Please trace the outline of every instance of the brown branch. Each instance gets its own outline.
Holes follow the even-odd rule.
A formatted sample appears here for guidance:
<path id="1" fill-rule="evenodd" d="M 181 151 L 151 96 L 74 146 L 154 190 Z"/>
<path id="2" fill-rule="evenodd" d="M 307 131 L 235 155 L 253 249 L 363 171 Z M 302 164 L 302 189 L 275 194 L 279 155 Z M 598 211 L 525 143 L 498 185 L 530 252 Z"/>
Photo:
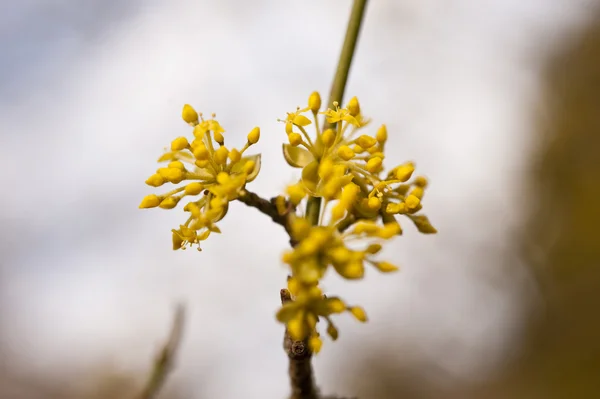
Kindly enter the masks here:
<path id="1" fill-rule="evenodd" d="M 290 216 L 294 214 L 295 208 L 290 203 L 286 203 L 287 208 L 284 214 L 279 213 L 275 204 L 276 197 L 268 200 L 261 197 L 257 194 L 244 189 L 237 199 L 241 202 L 260 211 L 262 213 L 270 217 L 273 222 L 282 226 L 286 231 L 290 237 L 290 244 L 292 247 L 296 245 L 296 241 L 292 239 L 290 220 Z"/>
<path id="2" fill-rule="evenodd" d="M 289 399 L 318 399 L 318 393 L 314 383 L 313 372 L 311 364 L 312 353 L 309 348 L 307 340 L 299 341 L 293 340 L 286 329 L 285 333 L 283 346 L 289 360 L 289 366 L 288 370 L 289 374 L 292 394 Z M 280 289 L 280 295 L 282 304 L 292 301 L 290 292 L 286 289 Z"/>
<path id="3" fill-rule="evenodd" d="M 162 387 L 165 381 L 167 375 L 171 370 L 173 366 L 175 354 L 180 343 L 183 331 L 185 315 L 185 310 L 182 305 L 178 305 L 175 312 L 172 328 L 168 339 L 154 361 L 153 367 L 148 379 L 141 393 L 137 398 L 140 399 L 154 399 Z"/>

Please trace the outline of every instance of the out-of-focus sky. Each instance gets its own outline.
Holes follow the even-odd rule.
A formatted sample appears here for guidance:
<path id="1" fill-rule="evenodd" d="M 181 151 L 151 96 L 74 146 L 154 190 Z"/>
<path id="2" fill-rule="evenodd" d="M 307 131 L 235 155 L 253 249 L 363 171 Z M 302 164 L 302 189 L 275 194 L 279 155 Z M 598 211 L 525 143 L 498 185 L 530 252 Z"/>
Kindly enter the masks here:
<path id="1" fill-rule="evenodd" d="M 286 135 L 277 120 L 304 103 L 312 90 L 319 90 L 326 97 L 340 49 L 351 1 L 138 1 L 11 1 L 0 3 L 0 179 L 4 184 L 0 203 L 0 310 L 2 319 L 0 349 L 34 371 L 81 370 L 103 360 L 125 370 L 144 370 L 169 325 L 173 303 L 182 299 L 189 307 L 189 321 L 175 377 L 192 385 L 201 384 L 208 397 L 233 398 L 249 391 L 260 397 L 282 397 L 287 393 L 286 361 L 281 348 L 282 328 L 273 318 L 286 274 L 279 257 L 287 242 L 283 230 L 250 209 L 235 203 L 220 226 L 224 234 L 207 240 L 203 251 L 171 251 L 170 230 L 184 220 L 183 211 L 138 211 L 140 198 L 153 191 L 142 182 L 156 169 L 155 160 L 174 137 L 191 133 L 179 115 L 185 102 L 206 113 L 216 112 L 230 145 L 242 145 L 249 130 L 258 124 L 263 135 L 255 150 L 263 153 L 262 174 L 248 187 L 266 197 L 276 194 L 298 174 L 285 166 L 279 150 Z M 407 223 L 404 236 L 394 241 L 384 255 L 402 266 L 402 272 L 388 277 L 371 272 L 360 284 L 327 278 L 326 288 L 350 302 L 363 305 L 371 316 L 368 325 L 358 325 L 347 316 L 340 317 L 341 340 L 326 343 L 315 364 L 320 384 L 327 393 L 342 384 L 335 367 L 342 357 L 352 362 L 351 348 L 393 339 L 391 353 L 420 359 L 424 373 L 451 379 L 486 378 L 506 356 L 505 346 L 518 334 L 522 297 L 535 295 L 535 287 L 510 248 L 526 199 L 521 183 L 532 141 L 530 115 L 537 108 L 536 93 L 541 60 L 597 2 L 589 0 L 533 0 L 439 1 L 375 0 L 370 3 L 346 93 L 358 96 L 364 113 L 372 117 L 375 125 L 386 123 L 390 132 L 388 163 L 416 160 L 418 172 L 431 178 L 423 209 L 441 233 L 436 236 L 421 236 Z"/>

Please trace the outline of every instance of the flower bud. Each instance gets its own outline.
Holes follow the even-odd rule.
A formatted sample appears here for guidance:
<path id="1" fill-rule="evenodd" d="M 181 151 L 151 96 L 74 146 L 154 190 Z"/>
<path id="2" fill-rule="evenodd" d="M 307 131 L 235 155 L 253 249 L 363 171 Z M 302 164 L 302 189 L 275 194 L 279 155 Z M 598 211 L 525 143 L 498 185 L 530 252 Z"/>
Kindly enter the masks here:
<path id="1" fill-rule="evenodd" d="M 296 133 L 290 133 L 289 135 L 288 133 L 288 138 L 291 145 L 295 147 L 302 143 L 302 138 L 300 134 Z"/>
<path id="2" fill-rule="evenodd" d="M 193 107 L 188 104 L 185 104 L 182 111 L 182 117 L 185 122 L 189 124 L 197 124 L 198 122 L 198 114 L 194 109 Z"/>
<path id="3" fill-rule="evenodd" d="M 241 160 L 241 154 L 237 149 L 233 148 L 229 153 L 229 159 L 230 159 L 232 163 L 235 163 Z"/>
<path id="4" fill-rule="evenodd" d="M 171 150 L 174 151 L 179 151 L 184 149 L 188 147 L 189 145 L 188 140 L 184 137 L 179 137 L 175 139 L 174 139 L 171 144 Z"/>
<path id="5" fill-rule="evenodd" d="M 320 94 L 316 91 L 315 91 L 309 96 L 308 105 L 309 107 L 314 114 L 316 114 L 319 110 L 322 104 Z"/>
<path id="6" fill-rule="evenodd" d="M 201 193 L 204 189 L 204 187 L 201 183 L 197 182 L 193 182 L 186 185 L 185 190 L 186 191 L 184 191 L 186 195 L 197 195 Z"/>
<path id="7" fill-rule="evenodd" d="M 219 131 L 214 131 L 213 133 L 215 141 L 222 146 L 224 143 L 224 138 L 223 134 Z"/>
<path id="8" fill-rule="evenodd" d="M 379 143 L 385 143 L 387 140 L 388 136 L 387 129 L 385 124 L 383 124 L 378 130 L 376 134 L 376 138 Z"/>
<path id="9" fill-rule="evenodd" d="M 411 162 L 409 162 L 401 166 L 396 169 L 396 179 L 401 181 L 402 182 L 406 182 L 411 176 L 415 169 L 415 165 Z"/>
<path id="10" fill-rule="evenodd" d="M 362 135 L 356 139 L 356 143 L 363 148 L 366 149 L 373 147 L 377 142 L 378 141 L 374 138 L 370 136 L 366 135 Z"/>
<path id="11" fill-rule="evenodd" d="M 326 129 L 323 133 L 321 137 L 323 143 L 326 147 L 330 147 L 334 143 L 336 135 L 336 133 L 331 129 Z"/>
<path id="12" fill-rule="evenodd" d="M 214 159 L 217 164 L 221 165 L 226 164 L 229 153 L 228 149 L 224 146 L 222 146 L 216 150 L 214 155 Z"/>
<path id="13" fill-rule="evenodd" d="M 345 146 L 341 146 L 338 150 L 338 154 L 343 160 L 347 161 L 353 158 L 355 155 L 354 151 L 349 147 L 344 145 Z"/>
<path id="14" fill-rule="evenodd" d="M 376 173 L 380 171 L 382 164 L 382 159 L 379 157 L 373 157 L 367 162 L 366 167 L 367 170 L 372 173 Z"/>
<path id="15" fill-rule="evenodd" d="M 351 307 L 349 310 L 356 319 L 362 322 L 366 322 L 367 320 L 367 316 L 364 310 L 360 307 L 354 306 L 356 307 Z"/>
<path id="16" fill-rule="evenodd" d="M 164 178 L 159 174 L 157 173 L 151 176 L 146 180 L 146 184 L 154 187 L 158 187 L 164 184 L 165 182 Z"/>
<path id="17" fill-rule="evenodd" d="M 158 207 L 162 200 L 163 199 L 153 194 L 145 197 L 143 199 L 139 206 L 140 209 L 151 208 Z"/>
<path id="18" fill-rule="evenodd" d="M 160 208 L 165 209 L 171 209 L 175 207 L 181 198 L 177 197 L 170 196 L 170 197 L 165 198 L 159 205 Z"/>
<path id="19" fill-rule="evenodd" d="M 354 117 L 360 114 L 360 105 L 358 101 L 357 97 L 353 97 L 349 102 L 347 106 L 348 112 L 349 110 L 350 115 L 354 116 Z"/>
<path id="20" fill-rule="evenodd" d="M 254 127 L 256 128 L 253 128 L 249 134 L 248 133 L 247 139 L 250 144 L 255 144 L 259 141 L 260 135 L 260 128 L 258 127 Z"/>

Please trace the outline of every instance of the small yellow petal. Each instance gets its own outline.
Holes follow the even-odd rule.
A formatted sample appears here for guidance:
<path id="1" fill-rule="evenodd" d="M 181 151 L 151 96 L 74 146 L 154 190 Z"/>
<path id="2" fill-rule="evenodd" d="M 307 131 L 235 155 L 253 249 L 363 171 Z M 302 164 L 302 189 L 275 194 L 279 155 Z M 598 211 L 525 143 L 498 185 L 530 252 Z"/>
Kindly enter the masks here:
<path id="1" fill-rule="evenodd" d="M 296 115 L 293 120 L 293 124 L 299 126 L 303 127 L 311 124 L 312 123 L 306 116 L 302 115 Z"/>

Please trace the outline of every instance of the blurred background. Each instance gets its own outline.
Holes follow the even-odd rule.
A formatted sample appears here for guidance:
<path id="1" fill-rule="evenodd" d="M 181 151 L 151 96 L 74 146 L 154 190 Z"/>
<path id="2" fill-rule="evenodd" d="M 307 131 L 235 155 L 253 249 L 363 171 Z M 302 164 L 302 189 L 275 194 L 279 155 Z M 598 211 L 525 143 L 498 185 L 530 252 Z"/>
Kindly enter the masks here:
<path id="1" fill-rule="evenodd" d="M 230 143 L 242 144 L 251 127 L 261 126 L 262 172 L 249 188 L 265 197 L 274 196 L 298 175 L 284 166 L 280 150 L 285 132 L 277 120 L 304 103 L 314 89 L 326 97 L 338 57 L 351 4 L 351 0 L 305 1 L 28 0 L 0 2 L 0 179 L 3 183 L 0 211 L 0 399 L 59 398 L 134 398 L 170 325 L 175 302 L 187 304 L 187 323 L 176 366 L 161 397 L 168 398 L 283 398 L 288 394 L 287 360 L 281 346 L 283 330 L 273 317 L 286 276 L 279 257 L 288 242 L 282 229 L 241 204 L 234 204 L 220 226 L 223 233 L 208 240 L 201 251 L 171 251 L 170 230 L 184 220 L 183 211 L 140 211 L 136 206 L 151 190 L 143 182 L 156 168 L 155 160 L 174 137 L 190 133 L 179 117 L 184 102 L 205 113 L 216 112 Z M 418 172 L 431 179 L 423 207 L 440 234 L 424 237 L 407 225 L 404 236 L 394 241 L 384 254 L 403 269 L 392 277 L 370 273 L 360 284 L 329 277 L 326 290 L 367 309 L 371 322 L 361 326 L 346 316 L 339 316 L 340 340 L 327 342 L 314 362 L 317 381 L 324 393 L 367 398 L 598 398 L 600 391 L 600 162 L 600 2 L 588 0 L 528 0 L 443 1 L 373 0 L 369 5 L 346 95 L 360 97 L 362 111 L 390 131 L 388 163 L 416 160 Z"/>

